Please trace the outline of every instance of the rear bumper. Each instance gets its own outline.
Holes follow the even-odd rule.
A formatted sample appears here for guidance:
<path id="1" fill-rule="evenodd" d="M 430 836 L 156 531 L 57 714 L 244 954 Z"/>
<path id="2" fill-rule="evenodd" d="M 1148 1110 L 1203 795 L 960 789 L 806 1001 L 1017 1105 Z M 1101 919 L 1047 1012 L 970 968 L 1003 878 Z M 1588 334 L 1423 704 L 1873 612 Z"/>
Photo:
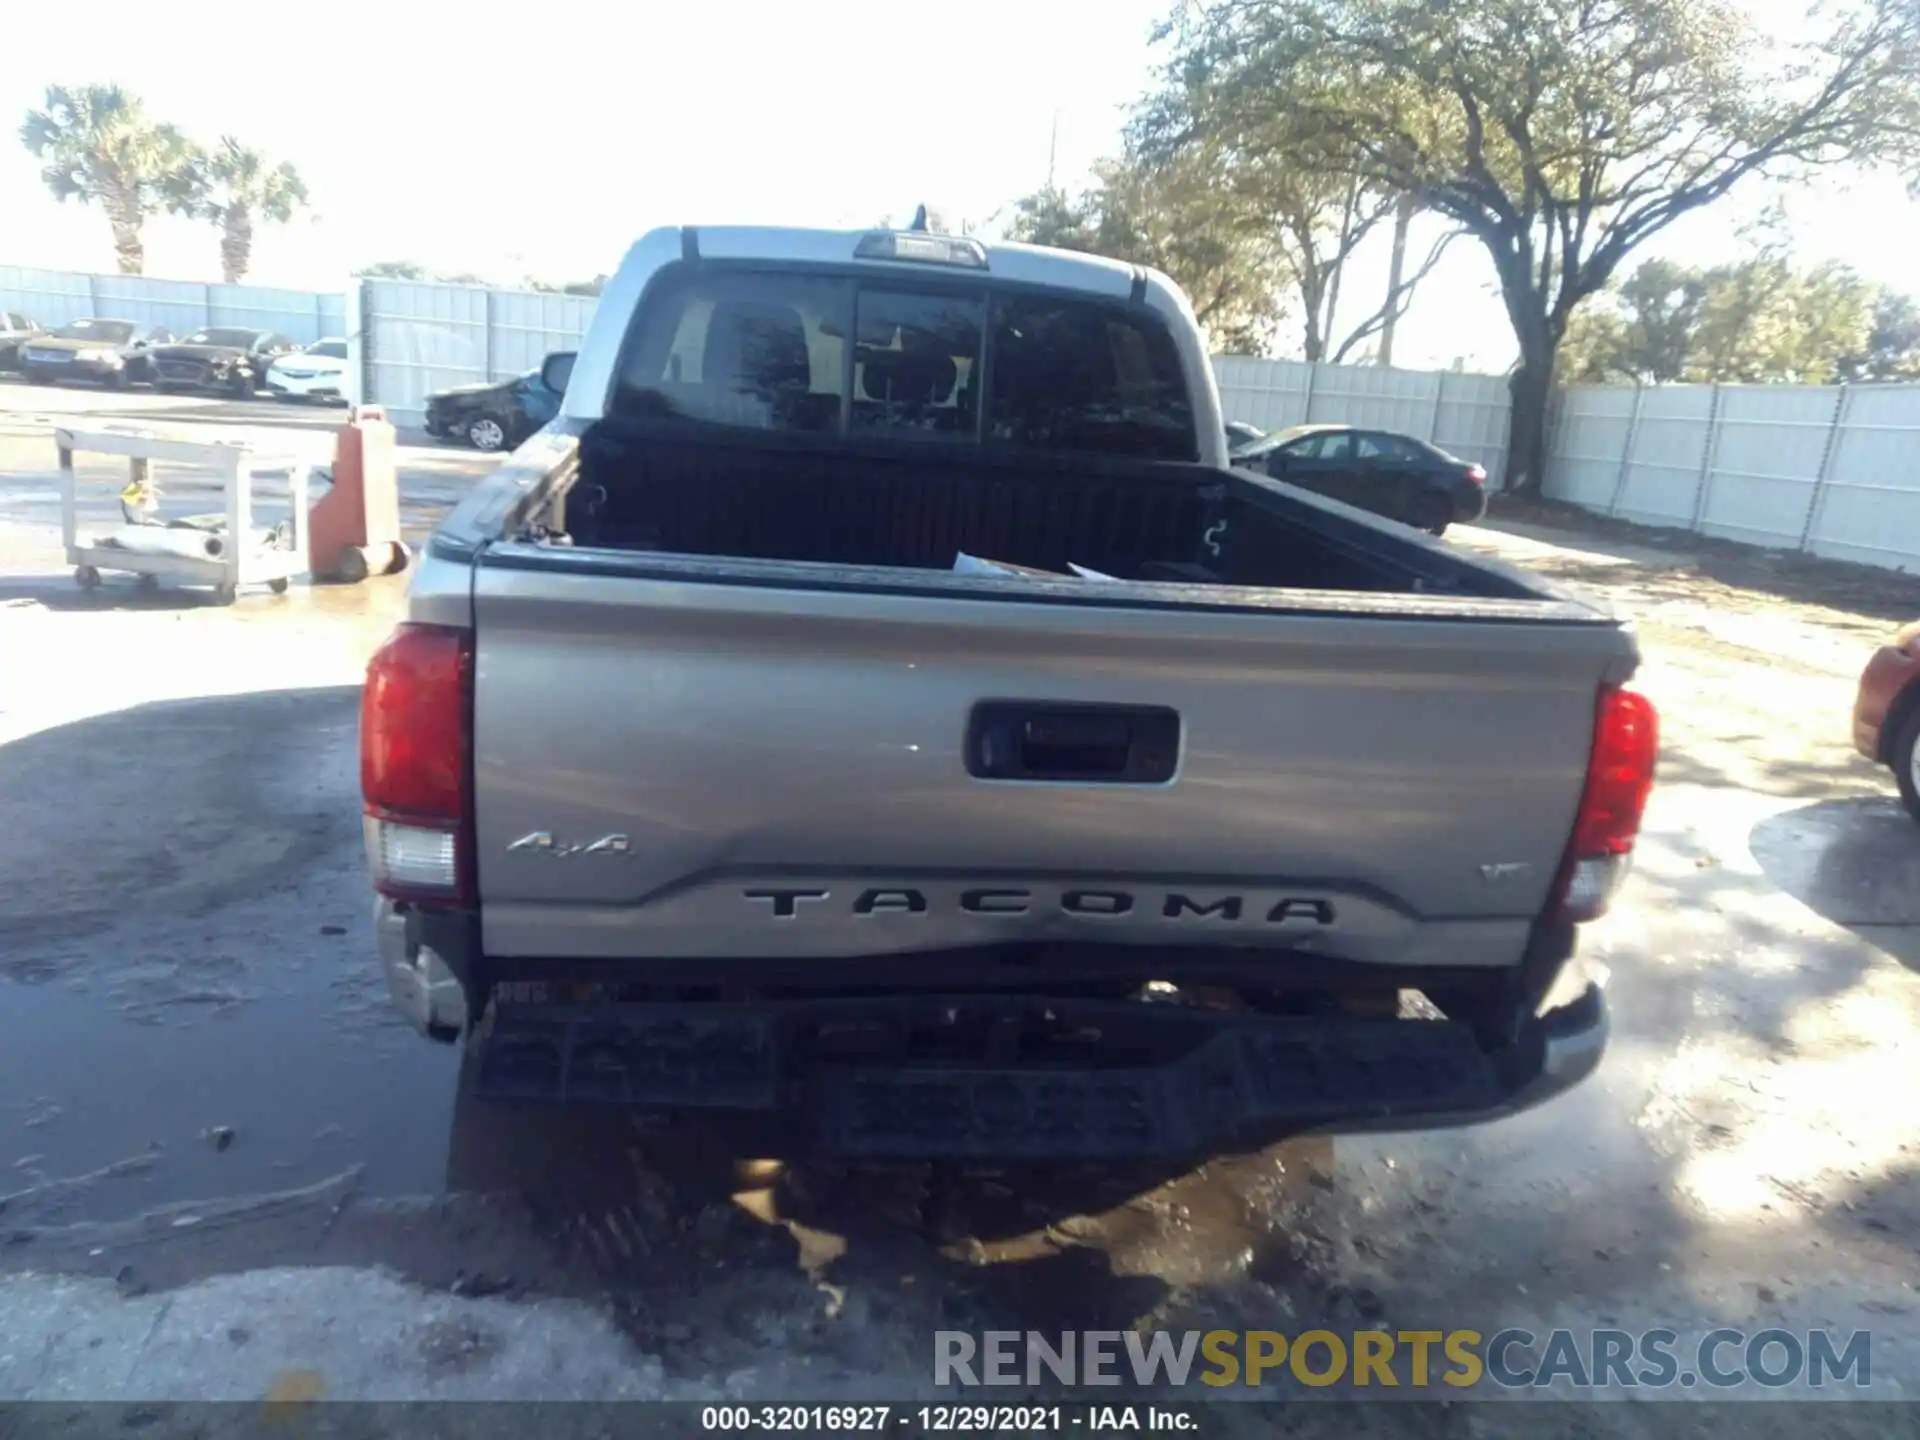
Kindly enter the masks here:
<path id="1" fill-rule="evenodd" d="M 343 397 L 343 377 L 332 375 L 305 377 L 293 377 L 269 371 L 263 382 L 263 388 L 274 395 L 295 398 L 339 399 Z"/>
<path id="2" fill-rule="evenodd" d="M 786 1152 L 875 1159 L 1171 1159 L 1261 1145 L 1295 1135 L 1428 1129 L 1484 1122 L 1524 1111 L 1569 1090 L 1597 1068 L 1606 1046 L 1609 1016 L 1601 987 L 1592 983 L 1527 1023 L 1510 1043 L 1488 1050 L 1464 1024 L 1333 1014 L 1301 1017 L 1022 993 L 900 993 L 738 1002 L 520 1003 L 499 994 L 474 1034 L 470 1084 L 491 1099 L 698 1109 L 742 1121 Z M 396 1007 L 422 1032 L 450 1041 L 467 1026 L 470 920 L 453 917 L 425 926 L 380 901 L 374 915 L 381 956 Z"/>
<path id="3" fill-rule="evenodd" d="M 38 377 L 54 379 L 69 378 L 98 382 L 113 380 L 129 374 L 132 366 L 126 361 L 84 361 L 74 360 L 54 361 L 23 359 L 20 366 L 23 370 Z"/>

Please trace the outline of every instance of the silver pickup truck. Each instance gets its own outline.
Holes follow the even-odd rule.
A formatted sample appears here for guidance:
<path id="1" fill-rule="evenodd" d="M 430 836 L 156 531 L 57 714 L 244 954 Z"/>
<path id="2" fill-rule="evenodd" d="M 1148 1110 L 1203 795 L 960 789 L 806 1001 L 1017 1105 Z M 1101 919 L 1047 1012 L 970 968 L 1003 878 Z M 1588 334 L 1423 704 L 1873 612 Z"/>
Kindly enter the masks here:
<path id="1" fill-rule="evenodd" d="M 379 951 L 399 1007 L 426 1035 L 467 1045 L 463 1079 L 479 1096 L 704 1111 L 752 1131 L 766 1153 L 898 1157 L 1186 1157 L 1312 1131 L 1420 1128 L 1494 1118 L 1566 1090 L 1598 1064 L 1607 1025 L 1602 993 L 1574 964 L 1576 926 L 1601 914 L 1626 867 L 1654 771 L 1656 717 L 1626 684 L 1638 662 L 1631 631 L 1578 598 L 1374 516 L 1228 466 L 1218 396 L 1193 312 L 1164 275 L 1104 259 L 933 233 L 672 227 L 639 240 L 606 290 L 579 354 L 550 359 L 563 412 L 461 501 L 430 541 L 402 624 L 372 661 L 364 697 L 362 773 Z"/>

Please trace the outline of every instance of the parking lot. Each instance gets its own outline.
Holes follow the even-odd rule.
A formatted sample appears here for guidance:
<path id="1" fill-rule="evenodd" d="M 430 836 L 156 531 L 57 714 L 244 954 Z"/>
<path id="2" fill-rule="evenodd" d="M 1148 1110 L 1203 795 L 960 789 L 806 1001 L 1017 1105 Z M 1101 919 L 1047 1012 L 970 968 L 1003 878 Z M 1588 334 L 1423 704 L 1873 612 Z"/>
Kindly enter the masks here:
<path id="1" fill-rule="evenodd" d="M 1286 1144 L 1175 1176 L 1127 1171 L 780 1170 L 751 1164 L 695 1132 L 643 1133 L 625 1113 L 480 1110 L 457 1099 L 458 1051 L 424 1044 L 389 1014 L 369 944 L 355 767 L 358 675 L 400 609 L 404 577 L 210 605 L 188 592 L 77 589 L 60 553 L 53 426 L 72 416 L 326 450 L 338 411 L 0 384 L 0 1007 L 0 1305 L 43 1326 L 42 1341 L 0 1350 L 0 1394 L 157 1385 L 171 1363 L 225 1385 L 233 1344 L 182 1319 L 251 1293 L 258 1357 L 298 1349 L 295 1312 L 335 1316 L 338 1351 L 305 1360 L 336 1393 L 374 1393 L 420 1371 L 446 1394 L 589 1394 L 616 1372 L 653 1393 L 786 1398 L 923 1394 L 935 1329 L 1334 1328 L 1781 1327 L 1872 1331 L 1875 1390 L 1920 1386 L 1919 1141 L 1906 1108 L 1920 1080 L 1920 838 L 1882 774 L 1851 754 L 1847 720 L 1860 663 L 1897 622 L 1920 616 L 1920 581 L 1568 526 L 1565 515 L 1502 513 L 1452 539 L 1601 593 L 1640 622 L 1644 687 L 1663 713 L 1664 759 L 1630 890 L 1585 944 L 1609 967 L 1615 1038 L 1599 1076 L 1547 1108 L 1468 1132 Z M 402 435 L 403 521 L 415 539 L 489 461 Z M 357 1360 L 351 1339 L 428 1295 L 441 1321 L 486 1337 L 456 1366 L 421 1350 Z M 86 470 L 92 515 L 114 506 L 105 466 Z"/>

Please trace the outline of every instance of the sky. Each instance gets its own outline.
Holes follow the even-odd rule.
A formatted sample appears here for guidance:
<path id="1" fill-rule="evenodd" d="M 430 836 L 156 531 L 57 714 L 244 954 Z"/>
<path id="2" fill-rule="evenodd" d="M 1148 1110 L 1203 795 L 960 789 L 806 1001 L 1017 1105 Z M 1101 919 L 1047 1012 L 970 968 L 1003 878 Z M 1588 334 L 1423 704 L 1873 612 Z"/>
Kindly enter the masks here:
<path id="1" fill-rule="evenodd" d="M 752 5 L 721 0 L 515 0 L 331 0 L 309 7 L 221 7 L 213 24 L 189 23 L 190 9 L 119 0 L 46 8 L 15 0 L 5 22 L 7 63 L 0 66 L 0 263 L 111 272 L 109 228 L 99 211 L 52 200 L 12 131 L 50 84 L 118 83 L 142 95 L 152 113 L 207 141 L 230 133 L 301 170 L 315 206 L 292 225 L 257 231 L 253 281 L 307 288 L 337 288 L 354 265 L 404 259 L 502 282 L 581 279 L 612 269 L 633 237 L 659 224 L 762 223 L 853 227 L 906 218 L 923 199 L 982 226 L 1049 177 L 1073 189 L 1117 142 L 1123 110 L 1154 79 L 1149 34 L 1169 0 L 766 0 Z M 1875 280 L 1910 286 L 1920 213 L 1893 177 L 1836 176 L 1787 198 L 1790 232 L 1801 260 L 1843 259 Z M 1401 330 L 1399 364 L 1503 370 L 1513 347 L 1484 254 L 1462 239 L 1426 284 Z M 1651 252 L 1707 264 L 1736 254 L 1738 224 L 1772 198 L 1757 187 L 1673 228 Z M 218 280 L 217 238 L 212 228 L 163 217 L 147 230 L 148 275 Z M 1370 295 L 1385 285 L 1385 236 L 1358 257 L 1346 293 Z"/>

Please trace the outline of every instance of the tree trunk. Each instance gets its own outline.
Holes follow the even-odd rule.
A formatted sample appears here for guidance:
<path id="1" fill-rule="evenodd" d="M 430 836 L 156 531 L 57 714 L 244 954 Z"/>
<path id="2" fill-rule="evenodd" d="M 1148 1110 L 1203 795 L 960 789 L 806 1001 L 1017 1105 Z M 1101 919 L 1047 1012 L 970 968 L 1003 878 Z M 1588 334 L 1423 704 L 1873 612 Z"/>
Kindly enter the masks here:
<path id="1" fill-rule="evenodd" d="M 1543 493 L 1546 465 L 1546 427 L 1548 403 L 1552 390 L 1554 355 L 1552 344 L 1523 344 L 1521 361 L 1510 378 L 1511 408 L 1504 489 L 1516 495 L 1537 498 Z"/>
<path id="2" fill-rule="evenodd" d="M 1401 198 L 1396 206 L 1388 287 L 1388 307 L 1380 334 L 1377 363 L 1381 367 L 1391 367 L 1399 307 L 1398 299 L 1403 282 L 1405 254 L 1410 225 L 1414 212 L 1414 202 L 1410 195 Z"/>
<path id="3" fill-rule="evenodd" d="M 249 209 L 241 204 L 227 207 L 222 220 L 221 258 L 225 283 L 232 285 L 241 283 L 250 268 L 250 253 L 253 234 Z"/>
<path id="4" fill-rule="evenodd" d="M 118 269 L 121 274 L 138 276 L 144 274 L 144 248 L 142 238 L 140 217 L 112 209 L 109 214 Z"/>

